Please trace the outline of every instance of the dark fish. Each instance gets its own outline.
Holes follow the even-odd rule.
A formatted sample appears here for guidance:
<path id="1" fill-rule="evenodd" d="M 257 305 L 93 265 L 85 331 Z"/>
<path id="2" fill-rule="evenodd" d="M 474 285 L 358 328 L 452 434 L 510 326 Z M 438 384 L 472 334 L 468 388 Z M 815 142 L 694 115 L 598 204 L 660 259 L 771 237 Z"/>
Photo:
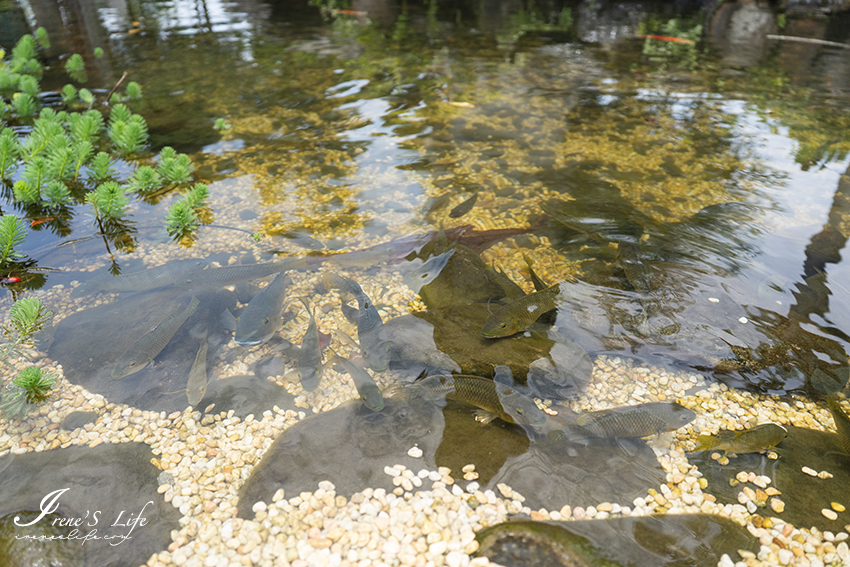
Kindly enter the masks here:
<path id="1" fill-rule="evenodd" d="M 489 338 L 507 337 L 526 329 L 536 322 L 541 315 L 559 307 L 560 285 L 556 284 L 548 288 L 528 295 L 509 303 L 488 317 L 483 326 L 481 332 L 482 336 Z"/>
<path id="2" fill-rule="evenodd" d="M 298 358 L 298 373 L 303 389 L 308 392 L 316 389 L 321 381 L 322 373 L 322 356 L 319 333 L 312 309 L 304 298 L 300 298 L 305 307 L 310 315 L 310 321 L 306 333 L 302 340 L 301 347 Z"/>
<path id="3" fill-rule="evenodd" d="M 526 295 L 524 290 L 514 282 L 502 271 L 497 268 L 494 261 L 489 269 L 494 275 L 494 277 L 499 286 L 503 289 L 505 296 L 509 301 L 513 301 Z"/>
<path id="4" fill-rule="evenodd" d="M 280 327 L 281 315 L 283 310 L 287 280 L 286 274 L 282 271 L 264 288 L 253 297 L 237 320 L 234 342 L 242 346 L 250 346 L 260 344 L 268 341 Z"/>
<path id="5" fill-rule="evenodd" d="M 386 330 L 376 308 L 370 299 L 355 281 L 327 271 L 323 276 L 323 283 L 327 289 L 338 289 L 344 297 L 353 297 L 358 303 L 357 325 L 359 342 L 364 358 L 372 370 L 379 372 L 386 370 L 389 365 L 389 342 Z"/>
<path id="6" fill-rule="evenodd" d="M 344 368 L 346 372 L 350 375 L 361 398 L 366 406 L 373 411 L 381 411 L 384 406 L 384 400 L 381 392 L 371 375 L 362 367 L 338 355 L 331 349 L 332 356 L 328 363 L 338 364 Z"/>
<path id="7" fill-rule="evenodd" d="M 691 422 L 697 416 L 694 412 L 676 403 L 653 402 L 581 414 L 575 421 L 575 428 L 570 428 L 565 432 L 568 439 L 644 437 L 680 428 Z"/>
<path id="8" fill-rule="evenodd" d="M 71 297 L 78 297 L 104 291 L 111 292 L 116 291 L 136 291 L 147 290 L 174 284 L 184 280 L 193 273 L 203 268 L 205 261 L 197 259 L 173 261 L 135 273 L 102 279 L 95 279 L 87 281 L 72 290 Z"/>
<path id="9" fill-rule="evenodd" d="M 478 192 L 474 192 L 473 195 L 455 207 L 450 211 L 448 216 L 451 218 L 459 218 L 463 216 L 471 210 L 475 203 L 478 197 Z"/>
<path id="10" fill-rule="evenodd" d="M 765 451 L 774 447 L 782 441 L 787 435 L 787 430 L 780 425 L 773 423 L 759 424 L 751 429 L 740 431 L 733 431 L 727 430 L 721 431 L 716 435 L 700 435 L 697 439 L 697 445 L 693 451 L 717 450 L 730 455 L 753 453 Z"/>
<path id="11" fill-rule="evenodd" d="M 492 380 L 478 376 L 460 375 L 433 375 L 418 381 L 402 390 L 401 396 L 418 397 L 426 401 L 449 399 L 461 401 L 477 407 L 483 411 L 478 419 L 486 424 L 497 417 L 509 423 L 534 426 L 546 423 L 547 414 L 540 409 L 532 399 L 503 384 L 497 384 Z"/>
<path id="12" fill-rule="evenodd" d="M 206 392 L 208 381 L 206 362 L 208 347 L 208 333 L 206 330 L 202 339 L 195 359 L 189 373 L 186 391 L 188 403 L 193 406 L 200 402 Z"/>
<path id="13" fill-rule="evenodd" d="M 199 303 L 198 298 L 192 297 L 191 303 L 182 311 L 173 313 L 163 320 L 152 330 L 144 335 L 135 342 L 119 357 L 111 374 L 113 379 L 120 379 L 137 372 L 153 361 L 156 356 L 162 351 L 180 327 L 195 311 Z"/>
<path id="14" fill-rule="evenodd" d="M 182 286 L 190 287 L 211 286 L 229 286 L 245 281 L 264 277 L 281 272 L 306 267 L 309 263 L 307 259 L 303 258 L 289 258 L 274 262 L 255 264 L 244 264 L 215 267 L 194 271 L 176 283 Z"/>
<path id="15" fill-rule="evenodd" d="M 647 301 L 652 297 L 652 289 L 650 283 L 649 272 L 645 263 L 641 258 L 642 253 L 639 244 L 621 240 L 618 245 L 618 260 L 630 284 L 641 297 L 642 309 L 638 331 L 642 335 L 646 336 L 650 334 L 648 308 Z"/>
<path id="16" fill-rule="evenodd" d="M 840 406 L 836 397 L 830 396 L 827 400 L 830 412 L 834 420 L 838 436 L 844 448 L 846 453 L 850 454 L 850 419 Z"/>

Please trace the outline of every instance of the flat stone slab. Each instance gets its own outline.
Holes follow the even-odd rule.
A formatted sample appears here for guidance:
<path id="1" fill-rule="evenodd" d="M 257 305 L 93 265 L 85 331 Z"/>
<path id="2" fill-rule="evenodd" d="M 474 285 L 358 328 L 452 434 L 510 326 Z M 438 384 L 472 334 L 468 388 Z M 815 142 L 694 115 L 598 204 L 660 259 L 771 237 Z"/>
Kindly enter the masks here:
<path id="1" fill-rule="evenodd" d="M 171 542 L 170 530 L 179 529 L 178 519 L 182 515 L 157 492 L 159 471 L 150 461 L 154 455 L 146 444 L 125 443 L 94 447 L 76 447 L 0 458 L 0 471 L 4 468 L 0 485 L 0 556 L 16 565 L 53 565 L 90 567 L 144 564 L 152 554 L 164 550 Z M 69 538 L 39 540 L 39 536 Z M 50 512 L 41 518 L 40 511 Z"/>

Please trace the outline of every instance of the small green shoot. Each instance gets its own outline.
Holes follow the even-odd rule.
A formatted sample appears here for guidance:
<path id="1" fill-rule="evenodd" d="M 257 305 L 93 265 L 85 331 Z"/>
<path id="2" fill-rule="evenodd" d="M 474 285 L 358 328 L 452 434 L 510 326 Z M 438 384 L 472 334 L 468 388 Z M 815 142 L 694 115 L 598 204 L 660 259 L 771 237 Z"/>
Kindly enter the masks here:
<path id="1" fill-rule="evenodd" d="M 71 78 L 77 82 L 87 82 L 87 76 L 85 70 L 85 63 L 81 55 L 76 53 L 70 56 L 65 64 L 65 70 Z"/>
<path id="2" fill-rule="evenodd" d="M 231 129 L 231 124 L 228 123 L 225 118 L 218 118 L 215 122 L 214 126 L 213 126 L 215 130 L 220 131 L 225 131 Z"/>
<path id="3" fill-rule="evenodd" d="M 10 214 L 6 214 L 0 217 L 0 268 L 4 267 L 9 260 L 15 260 L 24 256 L 17 251 L 17 247 L 22 244 L 26 236 L 26 232 L 23 222 L 14 215 Z"/>

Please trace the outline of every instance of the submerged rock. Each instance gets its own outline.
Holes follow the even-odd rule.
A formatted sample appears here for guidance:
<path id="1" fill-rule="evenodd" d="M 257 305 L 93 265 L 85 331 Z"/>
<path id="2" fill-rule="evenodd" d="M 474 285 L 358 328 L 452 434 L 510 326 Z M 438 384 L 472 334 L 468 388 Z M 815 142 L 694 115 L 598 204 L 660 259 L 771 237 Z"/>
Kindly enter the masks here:
<path id="1" fill-rule="evenodd" d="M 776 516 L 793 525 L 800 527 L 816 527 L 821 530 L 838 531 L 848 522 L 840 517 L 836 522 L 823 516 L 821 509 L 831 509 L 831 502 L 846 503 L 847 486 L 850 486 L 850 455 L 845 454 L 838 434 L 790 426 L 786 426 L 789 435 L 773 449 L 778 455 L 778 460 L 769 459 L 766 454 L 743 454 L 729 458 L 729 465 L 721 465 L 709 457 L 713 451 L 709 450 L 689 456 L 690 462 L 698 467 L 720 503 L 738 504 L 738 494 L 746 487 L 756 491 L 756 486 L 749 483 L 729 485 L 738 472 L 745 471 L 768 476 L 772 481 L 769 485 L 782 493 L 757 502 L 758 509 L 755 513 L 765 516 Z M 811 476 L 803 472 L 804 466 L 816 472 L 824 471 L 833 476 L 824 479 Z M 770 505 L 774 497 L 785 503 L 784 511 L 777 513 Z"/>
<path id="2" fill-rule="evenodd" d="M 266 379 L 251 375 L 241 375 L 213 381 L 208 384 L 206 393 L 196 407 L 203 410 L 213 403 L 216 412 L 233 410 L 236 416 L 243 418 L 250 414 L 261 416 L 265 410 L 270 410 L 276 405 L 283 410 L 296 409 L 293 396 L 283 387 Z"/>
<path id="3" fill-rule="evenodd" d="M 738 550 L 759 551 L 759 542 L 742 527 L 729 520 L 717 516 L 688 514 L 630 518 L 618 518 L 569 523 L 539 522 L 523 520 L 507 522 L 482 530 L 477 536 L 480 546 L 477 554 L 506 567 L 524 567 L 530 565 L 543 565 L 555 567 L 614 566 L 654 567 L 668 565 L 716 566 L 725 552 L 739 561 Z"/>
<path id="4" fill-rule="evenodd" d="M 130 345 L 169 315 L 170 310 L 180 306 L 180 298 L 185 299 L 186 290 L 164 288 L 159 290 L 122 294 L 112 303 L 96 306 L 70 315 L 56 325 L 53 342 L 48 352 L 49 356 L 63 366 L 65 376 L 70 382 L 81 385 L 90 391 L 102 394 L 112 402 L 123 403 L 145 410 L 172 412 L 183 410 L 188 404 L 185 391 L 188 374 L 206 330 L 209 342 L 207 368 L 211 367 L 219 346 L 230 340 L 232 334 L 221 326 L 220 315 L 225 308 L 232 310 L 235 306 L 235 295 L 229 291 L 214 292 L 198 290 L 196 296 L 200 302 L 196 312 L 183 323 L 166 346 L 155 358 L 153 364 L 123 379 L 113 379 L 111 374 L 115 362 Z"/>
<path id="5" fill-rule="evenodd" d="M 545 438 L 534 442 L 521 427 L 498 421 L 485 425 L 475 420 L 475 407 L 453 401 L 404 404 L 387 395 L 383 412 L 373 412 L 356 399 L 327 412 L 306 419 L 284 431 L 268 450 L 240 491 L 239 516 L 246 518 L 253 517 L 252 506 L 258 501 L 270 502 L 274 493 L 281 487 L 289 494 L 315 490 L 319 482 L 329 480 L 335 485 L 337 494 L 348 496 L 366 487 L 393 489 L 392 478 L 383 472 L 385 467 L 401 464 L 414 471 L 447 466 L 461 483 L 463 466 L 474 463 L 482 489 L 496 489 L 497 484 L 506 483 L 526 498 L 526 505 L 535 508 L 559 509 L 565 504 L 589 506 L 605 502 L 627 502 L 646 494 L 647 489 L 665 482 L 665 474 L 651 449 L 641 440 L 603 440 L 573 445 L 550 443 Z M 421 459 L 408 456 L 408 450 L 415 446 L 422 450 Z"/>
<path id="6" fill-rule="evenodd" d="M 159 470 L 150 463 L 153 454 L 147 445 L 128 443 L 95 447 L 75 447 L 15 456 L 3 473 L 3 481 L 0 485 L 0 556 L 4 565 L 51 565 L 93 567 L 112 565 L 139 565 L 145 563 L 151 555 L 167 547 L 171 541 L 171 530 L 178 529 L 180 513 L 157 494 Z M 46 541 L 32 538 L 64 535 L 73 539 Z M 40 518 L 39 510 L 51 512 Z"/>
<path id="7" fill-rule="evenodd" d="M 543 395 L 564 398 L 575 397 L 590 381 L 593 364 L 588 354 L 574 342 L 553 330 L 528 332 L 500 339 L 489 339 L 481 336 L 480 330 L 489 313 L 487 304 L 470 304 L 425 311 L 409 316 L 403 316 L 392 321 L 390 336 L 392 360 L 404 364 L 412 359 L 424 364 L 423 349 L 431 354 L 433 360 L 438 352 L 450 358 L 466 375 L 493 376 L 495 366 L 507 366 L 520 383 L 527 383 L 537 392 Z M 435 352 L 419 338 L 427 334 L 428 328 L 415 319 L 420 319 L 431 325 Z"/>
<path id="8" fill-rule="evenodd" d="M 60 425 L 61 428 L 70 431 L 82 427 L 87 424 L 95 422 L 100 415 L 96 412 L 74 411 L 67 415 Z"/>
<path id="9" fill-rule="evenodd" d="M 467 247 L 456 243 L 444 244 L 434 241 L 423 249 L 420 254 L 424 259 L 431 255 L 435 256 L 449 250 L 453 251 L 437 277 L 419 289 L 419 294 L 425 304 L 431 309 L 469 303 L 485 303 L 498 301 L 508 296 L 495 273 L 488 269 L 479 256 Z"/>

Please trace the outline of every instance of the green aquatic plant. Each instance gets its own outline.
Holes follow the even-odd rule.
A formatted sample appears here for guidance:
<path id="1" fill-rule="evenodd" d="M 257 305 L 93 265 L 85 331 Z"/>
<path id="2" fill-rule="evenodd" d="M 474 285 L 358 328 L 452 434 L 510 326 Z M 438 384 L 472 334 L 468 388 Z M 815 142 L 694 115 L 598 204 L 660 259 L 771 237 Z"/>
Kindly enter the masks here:
<path id="1" fill-rule="evenodd" d="M 189 180 L 194 167 L 190 158 L 185 154 L 179 154 L 170 147 L 164 147 L 160 152 L 157 167 L 158 173 L 167 181 L 174 184 L 184 183 Z"/>
<path id="2" fill-rule="evenodd" d="M 112 181 L 108 181 L 97 186 L 95 190 L 86 195 L 86 199 L 92 206 L 98 219 L 103 220 L 118 220 L 126 213 L 126 209 L 129 204 L 129 198 L 125 195 L 124 188 L 116 182 Z"/>
<path id="3" fill-rule="evenodd" d="M 125 90 L 125 94 L 129 99 L 134 100 L 142 98 L 142 91 L 141 86 L 137 83 L 132 81 L 127 84 Z"/>
<path id="4" fill-rule="evenodd" d="M 19 156 L 17 137 L 12 129 L 7 128 L 0 131 L 0 178 L 5 179 L 10 177 L 11 173 L 17 169 L 17 163 Z"/>
<path id="5" fill-rule="evenodd" d="M 0 412 L 9 418 L 20 418 L 48 400 L 51 392 L 57 381 L 56 375 L 45 374 L 43 370 L 36 366 L 29 366 L 20 371 L 19 375 L 7 386 L 7 390 L 0 399 Z"/>
<path id="6" fill-rule="evenodd" d="M 104 55 L 104 50 L 100 47 L 96 47 L 94 50 L 94 56 L 99 59 L 103 57 Z"/>
<path id="7" fill-rule="evenodd" d="M 169 234 L 174 240 L 178 240 L 185 244 L 193 242 L 195 238 L 195 231 L 203 224 L 208 224 L 212 222 L 211 213 L 208 207 L 208 200 L 209 194 L 208 187 L 202 183 L 198 183 L 179 200 L 172 204 L 169 208 L 166 219 L 166 226 Z"/>
<path id="8" fill-rule="evenodd" d="M 96 154 L 89 164 L 89 178 L 98 182 L 107 180 L 115 176 L 115 172 L 112 166 L 114 162 L 108 153 L 101 151 Z"/>
<path id="9" fill-rule="evenodd" d="M 158 172 L 153 168 L 149 166 L 140 166 L 135 172 L 133 176 L 127 181 L 128 190 L 142 195 L 152 193 L 157 190 L 162 186 L 162 178 Z"/>
<path id="10" fill-rule="evenodd" d="M 8 261 L 17 259 L 24 256 L 17 251 L 17 247 L 22 244 L 26 236 L 26 232 L 22 222 L 14 215 L 10 214 L 6 214 L 0 217 L 0 268 L 5 267 Z"/>
<path id="11" fill-rule="evenodd" d="M 35 37 L 39 45 L 44 49 L 50 48 L 50 42 L 48 36 L 47 30 L 43 27 L 38 27 L 35 32 Z"/>
<path id="12" fill-rule="evenodd" d="M 89 109 L 94 101 L 94 95 L 88 89 L 82 88 L 79 92 L 79 96 L 81 101 L 85 104 L 89 105 Z"/>
<path id="13" fill-rule="evenodd" d="M 0 326 L 3 332 L 0 346 L 0 359 L 5 365 L 7 356 L 15 354 L 20 345 L 31 340 L 36 333 L 41 330 L 50 318 L 51 312 L 46 309 L 39 298 L 33 297 L 25 297 L 15 303 L 9 311 L 10 324 Z M 35 366 L 28 366 L 19 372 L 17 377 L 8 385 L 0 403 L 0 411 L 11 417 L 19 417 L 25 415 L 31 409 L 47 400 L 51 390 L 56 383 L 56 378 L 51 375 L 45 375 L 43 370 Z"/>
<path id="14" fill-rule="evenodd" d="M 87 76 L 85 70 L 85 63 L 81 55 L 75 53 L 69 57 L 65 64 L 65 70 L 71 78 L 78 82 L 87 82 Z"/>
<path id="15" fill-rule="evenodd" d="M 222 131 L 227 130 L 231 128 L 231 124 L 227 122 L 225 118 L 217 118 L 213 127 L 216 131 Z"/>
<path id="16" fill-rule="evenodd" d="M 67 105 L 71 105 L 77 100 L 78 94 L 77 88 L 70 84 L 66 84 L 62 89 L 60 93 L 64 103 Z"/>
<path id="17" fill-rule="evenodd" d="M 12 100 L 12 105 L 17 115 L 23 118 L 28 118 L 34 115 L 37 109 L 37 103 L 32 95 L 25 93 L 14 93 Z"/>
<path id="18" fill-rule="evenodd" d="M 147 126 L 145 120 L 139 115 L 133 114 L 129 108 L 122 104 L 118 104 L 112 108 L 108 130 L 108 134 L 114 145 L 122 155 L 138 153 L 144 148 L 148 138 Z"/>

